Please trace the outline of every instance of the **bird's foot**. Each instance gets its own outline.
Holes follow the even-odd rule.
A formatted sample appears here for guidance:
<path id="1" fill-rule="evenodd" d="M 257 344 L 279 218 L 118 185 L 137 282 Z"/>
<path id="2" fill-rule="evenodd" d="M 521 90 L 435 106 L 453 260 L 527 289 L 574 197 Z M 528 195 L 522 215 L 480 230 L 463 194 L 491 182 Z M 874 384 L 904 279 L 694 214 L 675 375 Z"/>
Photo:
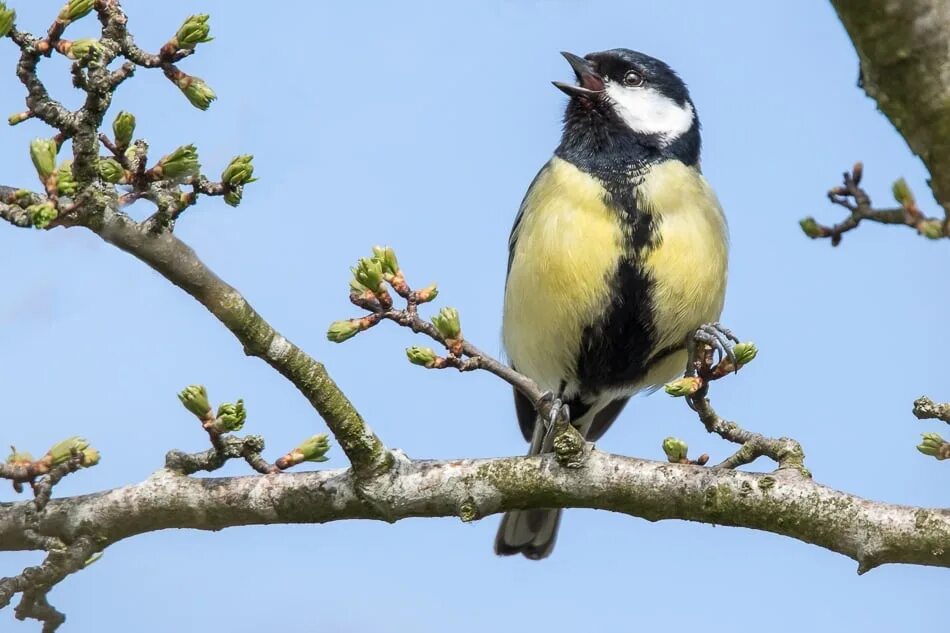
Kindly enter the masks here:
<path id="1" fill-rule="evenodd" d="M 543 446 L 549 446 L 553 440 L 553 435 L 559 423 L 570 423 L 570 418 L 569 407 L 565 404 L 551 391 L 547 391 L 539 398 L 537 409 L 540 419 L 545 426 L 545 436 Z"/>
<path id="2" fill-rule="evenodd" d="M 720 361 L 727 357 L 734 365 L 738 366 L 734 350 L 735 345 L 740 340 L 728 329 L 717 322 L 702 325 L 687 338 L 688 360 L 686 376 L 696 376 L 697 369 L 703 359 L 698 357 L 700 344 L 707 346 L 719 355 Z"/>

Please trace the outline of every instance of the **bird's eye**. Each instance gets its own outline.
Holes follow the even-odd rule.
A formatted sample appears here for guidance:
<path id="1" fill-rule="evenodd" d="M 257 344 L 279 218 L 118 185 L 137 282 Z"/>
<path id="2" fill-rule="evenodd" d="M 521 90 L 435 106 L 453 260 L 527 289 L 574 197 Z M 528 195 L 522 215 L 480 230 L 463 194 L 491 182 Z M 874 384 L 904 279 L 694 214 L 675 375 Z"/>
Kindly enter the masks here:
<path id="1" fill-rule="evenodd" d="M 642 85 L 644 81 L 643 77 L 638 72 L 631 70 L 626 73 L 623 80 L 625 86 L 632 87 L 637 87 Z"/>

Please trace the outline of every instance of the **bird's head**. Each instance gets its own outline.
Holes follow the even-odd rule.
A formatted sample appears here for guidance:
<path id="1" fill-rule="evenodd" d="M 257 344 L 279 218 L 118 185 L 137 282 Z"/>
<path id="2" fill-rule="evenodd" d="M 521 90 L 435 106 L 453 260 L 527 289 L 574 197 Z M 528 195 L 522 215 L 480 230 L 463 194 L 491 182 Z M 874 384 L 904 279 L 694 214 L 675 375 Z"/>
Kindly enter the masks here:
<path id="1" fill-rule="evenodd" d="M 643 144 L 663 149 L 694 135 L 698 147 L 698 120 L 686 85 L 666 63 L 642 53 L 626 49 L 613 49 L 580 57 L 569 53 L 562 53 L 576 74 L 576 83 L 552 82 L 571 98 L 565 116 L 565 135 L 575 134 L 588 135 L 596 130 L 597 134 L 632 135 Z"/>

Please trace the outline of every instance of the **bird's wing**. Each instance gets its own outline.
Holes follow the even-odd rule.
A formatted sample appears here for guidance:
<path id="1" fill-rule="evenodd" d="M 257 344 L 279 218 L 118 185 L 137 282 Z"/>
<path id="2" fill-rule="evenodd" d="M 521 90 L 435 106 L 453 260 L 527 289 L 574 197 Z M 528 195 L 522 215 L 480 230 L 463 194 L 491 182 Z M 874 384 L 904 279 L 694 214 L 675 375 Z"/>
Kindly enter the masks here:
<path id="1" fill-rule="evenodd" d="M 629 400 L 629 396 L 612 401 L 595 414 L 586 435 L 586 439 L 591 442 L 599 440 L 617 418 Z"/>
<path id="2" fill-rule="evenodd" d="M 525 441 L 531 442 L 534 435 L 536 418 L 537 414 L 534 406 L 530 400 L 515 388 L 514 391 L 514 400 L 519 426 L 524 437 Z"/>
<path id="3" fill-rule="evenodd" d="M 518 232 L 525 210 L 525 203 L 532 189 L 540 177 L 550 168 L 551 162 L 549 161 L 538 172 L 527 189 L 516 216 L 510 233 L 508 246 L 509 248 L 509 253 L 506 277 L 510 272 L 513 259 L 516 242 L 517 242 Z"/>

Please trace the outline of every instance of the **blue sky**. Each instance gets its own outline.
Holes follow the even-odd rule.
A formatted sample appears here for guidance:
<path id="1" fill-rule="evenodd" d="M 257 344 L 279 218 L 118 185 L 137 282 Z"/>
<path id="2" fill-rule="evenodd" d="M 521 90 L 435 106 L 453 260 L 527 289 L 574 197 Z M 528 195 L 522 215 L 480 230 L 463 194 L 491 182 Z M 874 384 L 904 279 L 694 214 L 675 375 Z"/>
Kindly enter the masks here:
<path id="1" fill-rule="evenodd" d="M 867 190 L 885 205 L 891 180 L 904 175 L 926 208 L 933 209 L 922 165 L 856 85 L 857 57 L 829 5 L 822 3 L 467 0 L 462 2 L 242 3 L 207 0 L 166 3 L 125 1 L 139 44 L 156 51 L 190 12 L 211 12 L 215 40 L 181 65 L 214 86 L 221 99 L 206 113 L 194 110 L 158 72 L 142 72 L 119 93 L 114 107 L 134 112 L 155 156 L 194 141 L 209 174 L 217 173 L 234 153 L 254 153 L 259 177 L 238 210 L 212 200 L 188 211 L 176 231 L 286 335 L 323 362 L 386 442 L 417 458 L 497 456 L 523 452 L 506 385 L 490 376 L 423 371 L 404 362 L 403 347 L 418 342 L 408 332 L 385 326 L 337 347 L 323 338 L 328 322 L 354 314 L 346 298 L 349 265 L 377 242 L 394 245 L 412 282 L 441 284 L 440 304 L 459 307 L 467 336 L 486 350 L 497 351 L 508 231 L 524 190 L 557 143 L 564 97 L 548 82 L 572 76 L 558 51 L 589 52 L 623 45 L 667 60 L 688 81 L 704 126 L 704 169 L 729 216 L 732 244 L 725 323 L 762 350 L 754 365 L 711 390 L 719 413 L 763 433 L 795 436 L 817 480 L 873 499 L 947 507 L 947 467 L 914 451 L 920 432 L 943 429 L 911 418 L 911 401 L 923 393 L 950 399 L 943 375 L 948 248 L 899 227 L 864 226 L 836 248 L 803 238 L 796 221 L 810 213 L 828 222 L 842 217 L 823 197 L 855 159 L 865 160 Z M 454 519 L 234 529 L 215 534 L 167 531 L 123 542 L 51 594 L 75 631 L 255 630 L 282 621 L 325 631 L 504 631 L 518 628 L 636 630 L 670 626 L 724 630 L 738 622 L 772 631 L 919 630 L 932 627 L 932 605 L 946 599 L 946 570 L 889 566 L 858 578 L 849 559 L 788 539 L 752 531 L 676 522 L 653 523 L 604 512 L 568 511 L 554 557 L 542 563 L 496 558 L 490 550 L 497 517 L 466 526 Z M 64 480 L 56 494 L 78 494 L 139 481 L 160 466 L 166 449 L 205 449 L 204 435 L 174 397 L 188 383 L 204 382 L 215 400 L 246 398 L 250 431 L 265 434 L 272 459 L 325 426 L 291 386 L 241 348 L 198 304 L 139 263 L 81 230 L 30 232 L 0 226 L 0 392 L 4 402 L 0 441 L 40 453 L 58 439 L 81 432 L 104 453 L 100 466 Z M 732 448 L 705 432 L 683 403 L 660 394 L 635 400 L 599 446 L 605 450 L 659 459 L 661 438 L 675 434 L 718 461 Z M 3 184 L 34 184 L 27 143 L 47 130 L 31 122 L 0 131 Z M 22 110 L 22 91 L 14 76 L 15 50 L 7 41 L 0 46 L 0 112 Z M 44 31 L 60 3 L 13 0 L 21 28 Z M 72 107 L 79 105 L 62 59 L 42 63 L 51 88 Z M 37 554 L 1 555 L 0 575 L 13 574 Z M 32 632 L 6 611 L 0 614 L 0 629 Z M 407 410 L 401 403 L 424 401 L 428 411 Z M 328 467 L 346 464 L 335 446 Z M 92 21 L 70 32 L 91 34 Z"/>

